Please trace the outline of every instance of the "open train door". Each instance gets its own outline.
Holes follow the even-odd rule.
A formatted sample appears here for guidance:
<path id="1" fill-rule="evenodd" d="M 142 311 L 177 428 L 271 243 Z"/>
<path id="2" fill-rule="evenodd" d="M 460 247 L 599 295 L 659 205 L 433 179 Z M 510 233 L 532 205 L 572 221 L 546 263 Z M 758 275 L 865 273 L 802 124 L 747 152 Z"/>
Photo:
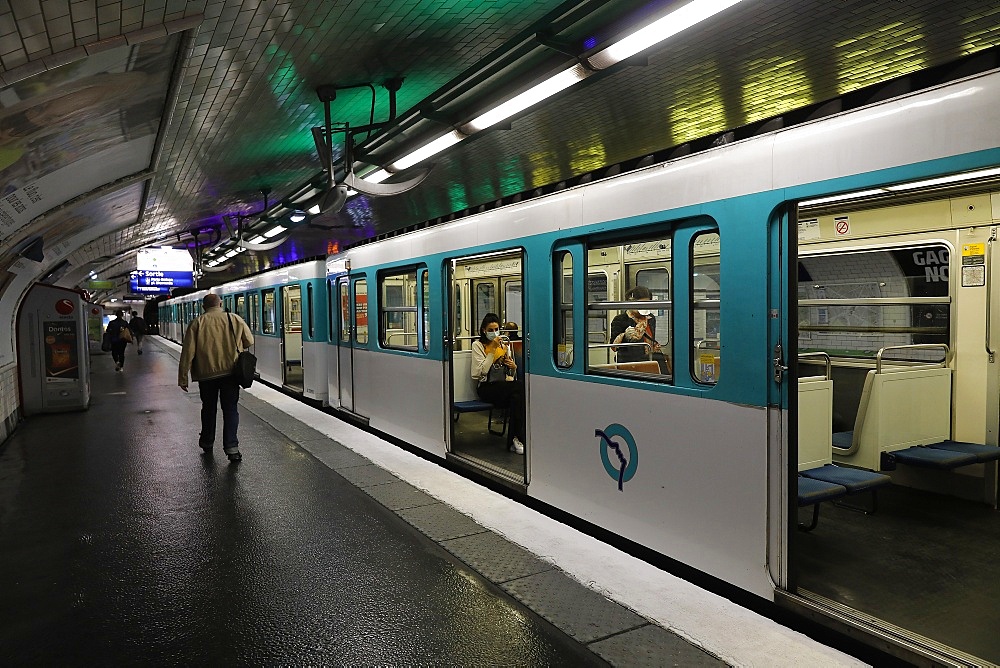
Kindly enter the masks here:
<path id="1" fill-rule="evenodd" d="M 368 342 L 367 299 L 367 280 L 362 277 L 352 277 L 348 274 L 337 279 L 334 287 L 339 314 L 338 320 L 339 326 L 336 334 L 337 350 L 336 388 L 331 388 L 330 401 L 332 405 L 337 405 L 346 416 L 356 418 L 359 422 L 367 423 L 369 419 L 358 414 L 356 410 L 355 373 L 355 346 L 366 346 Z"/>

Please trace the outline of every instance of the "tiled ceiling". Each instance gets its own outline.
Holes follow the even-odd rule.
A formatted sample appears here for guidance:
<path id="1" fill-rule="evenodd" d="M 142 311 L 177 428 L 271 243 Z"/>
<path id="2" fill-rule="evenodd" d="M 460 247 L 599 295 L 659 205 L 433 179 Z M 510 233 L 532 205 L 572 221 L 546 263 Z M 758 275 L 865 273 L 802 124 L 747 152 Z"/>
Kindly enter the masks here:
<path id="1" fill-rule="evenodd" d="M 260 210 L 265 189 L 273 202 L 316 175 L 321 168 L 310 129 L 323 123 L 323 108 L 315 92 L 320 84 L 376 84 L 375 121 L 388 117 L 388 95 L 381 82 L 400 76 L 398 135 L 377 145 L 371 161 L 396 159 L 406 143 L 429 131 L 428 122 L 412 122 L 417 110 L 435 107 L 448 123 L 464 122 L 491 97 L 524 85 L 553 66 L 573 62 L 571 56 L 684 3 L 667 1 L 415 0 L 196 0 L 0 0 L 0 196 L 24 199 L 32 174 L 41 175 L 56 160 L 68 182 L 84 184 L 52 202 L 62 239 L 86 239 L 69 257 L 64 282 L 82 283 L 93 269 L 122 275 L 134 266 L 134 250 L 151 242 L 194 244 L 188 230 L 201 230 L 199 242 L 210 243 L 225 231 L 223 216 Z M 291 260 L 323 254 L 357 240 L 408 226 L 786 112 L 1000 45 L 1000 7 L 995 2 L 920 0 L 903 2 L 743 0 L 739 5 L 656 48 L 646 62 L 595 77 L 514 120 L 508 129 L 489 130 L 437 156 L 429 179 L 408 193 L 391 197 L 356 197 L 339 213 L 318 217 L 317 227 L 297 229 L 278 249 L 241 255 L 228 271 L 206 275 L 204 285 Z M 44 98 L 55 77 L 79 97 L 82 77 L 104 75 L 107 94 L 77 106 L 76 118 L 24 111 Z M 94 186 L 95 157 L 112 144 L 87 144 L 98 124 L 78 117 L 89 109 L 105 118 L 115 104 L 120 110 L 114 136 L 122 167 Z M 370 90 L 342 90 L 331 106 L 333 120 L 357 126 L 370 122 Z M 0 265 L 20 240 L 52 234 L 53 216 L 47 208 L 18 229 L 1 229 Z M 69 234 L 66 221 L 91 219 L 105 201 L 119 207 L 105 219 L 118 221 L 118 228 L 94 238 Z M 17 115 L 32 115 L 34 125 L 68 125 L 28 137 L 4 129 Z M 556 38 L 544 49 L 530 36 L 547 31 Z M 64 75 L 77 67 L 76 80 Z"/>

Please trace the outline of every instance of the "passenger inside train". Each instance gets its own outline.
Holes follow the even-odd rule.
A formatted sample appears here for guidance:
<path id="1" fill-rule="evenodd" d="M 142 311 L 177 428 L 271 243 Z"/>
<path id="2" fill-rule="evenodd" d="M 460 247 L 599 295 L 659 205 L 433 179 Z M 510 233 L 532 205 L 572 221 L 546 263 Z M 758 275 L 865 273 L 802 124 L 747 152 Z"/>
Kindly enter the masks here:
<path id="1" fill-rule="evenodd" d="M 618 363 L 629 362 L 656 361 L 660 373 L 667 373 L 666 362 L 660 343 L 656 339 L 656 317 L 651 309 L 639 306 L 634 309 L 628 309 L 618 315 L 612 320 L 610 336 Z M 652 293 L 647 287 L 640 285 L 630 289 L 625 296 L 626 302 L 652 302 Z"/>
<path id="2" fill-rule="evenodd" d="M 510 339 L 501 335 L 499 317 L 493 313 L 487 313 L 480 326 L 480 337 L 472 343 L 472 361 L 471 376 L 477 383 L 477 392 L 481 400 L 507 411 L 507 449 L 520 455 L 524 454 L 525 429 L 523 384 L 517 380 L 517 368 Z"/>

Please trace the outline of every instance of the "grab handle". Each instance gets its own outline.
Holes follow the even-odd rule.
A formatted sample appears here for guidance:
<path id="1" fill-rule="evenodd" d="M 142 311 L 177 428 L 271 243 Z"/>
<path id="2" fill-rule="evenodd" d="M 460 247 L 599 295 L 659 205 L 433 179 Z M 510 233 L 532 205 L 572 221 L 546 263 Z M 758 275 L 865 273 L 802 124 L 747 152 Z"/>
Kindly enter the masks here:
<path id="1" fill-rule="evenodd" d="M 992 340 L 991 333 L 992 298 L 991 294 L 992 290 L 991 274 L 992 272 L 992 257 L 993 259 L 992 247 L 996 239 L 996 227 L 991 228 L 991 235 L 987 241 L 986 274 L 986 320 L 985 349 L 988 354 L 988 359 L 989 363 L 994 363 L 995 359 L 995 352 L 991 347 Z"/>

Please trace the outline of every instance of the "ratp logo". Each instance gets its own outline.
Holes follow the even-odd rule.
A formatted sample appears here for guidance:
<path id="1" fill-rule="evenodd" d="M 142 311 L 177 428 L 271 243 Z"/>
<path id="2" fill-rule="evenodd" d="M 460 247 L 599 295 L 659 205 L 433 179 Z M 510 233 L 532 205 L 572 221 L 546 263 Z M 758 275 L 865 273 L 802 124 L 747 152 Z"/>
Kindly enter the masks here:
<path id="1" fill-rule="evenodd" d="M 611 478 L 617 480 L 619 491 L 623 491 L 623 484 L 632 479 L 636 472 L 638 464 L 638 450 L 633 436 L 626 427 L 615 422 L 603 430 L 595 429 L 595 436 L 601 439 L 600 448 L 601 458 L 606 471 Z M 627 457 L 623 452 L 622 445 L 614 440 L 616 438 L 622 439 L 628 451 Z M 612 450 L 615 454 L 615 460 L 613 464 L 610 454 Z"/>

